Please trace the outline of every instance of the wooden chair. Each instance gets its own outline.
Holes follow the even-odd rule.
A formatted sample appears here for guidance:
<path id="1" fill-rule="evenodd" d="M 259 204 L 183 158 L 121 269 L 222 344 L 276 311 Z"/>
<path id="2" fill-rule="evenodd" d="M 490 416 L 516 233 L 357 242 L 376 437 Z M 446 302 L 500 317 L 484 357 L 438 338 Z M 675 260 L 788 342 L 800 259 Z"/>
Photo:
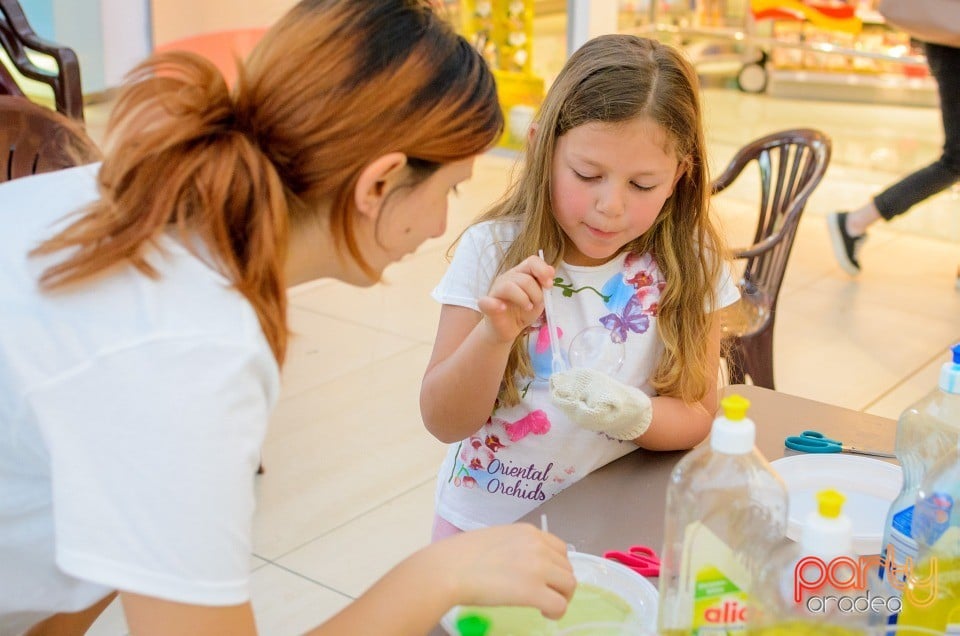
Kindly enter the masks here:
<path id="1" fill-rule="evenodd" d="M 52 90 L 57 110 L 72 118 L 82 121 L 84 117 L 79 63 L 74 50 L 42 39 L 32 30 L 17 0 L 0 0 L 0 44 L 18 73 L 25 77 L 47 84 Z M 24 96 L 23 90 L 17 83 L 11 71 L 0 64 L 0 94 Z M 57 71 L 53 73 L 38 66 L 28 57 L 28 53 L 41 54 L 53 59 L 57 65 Z"/>
<path id="2" fill-rule="evenodd" d="M 54 171 L 98 160 L 100 155 L 96 145 L 86 134 L 81 123 L 62 114 L 34 103 L 23 97 L 10 95 L 0 95 L 0 182 L 6 181 L 39 173 Z"/>
<path id="3" fill-rule="evenodd" d="M 831 141 L 824 133 L 810 129 L 797 129 L 778 132 L 753 141 L 738 151 L 724 171 L 711 185 L 714 196 L 727 188 L 753 162 L 759 170 L 760 182 L 759 213 L 753 243 L 750 247 L 733 250 L 734 257 L 745 261 L 743 275 L 739 283 L 741 300 L 721 311 L 721 325 L 729 380 L 730 384 L 743 383 L 748 375 L 754 385 L 774 389 L 773 335 L 778 297 L 800 218 L 809 197 L 823 177 L 831 157 Z"/>

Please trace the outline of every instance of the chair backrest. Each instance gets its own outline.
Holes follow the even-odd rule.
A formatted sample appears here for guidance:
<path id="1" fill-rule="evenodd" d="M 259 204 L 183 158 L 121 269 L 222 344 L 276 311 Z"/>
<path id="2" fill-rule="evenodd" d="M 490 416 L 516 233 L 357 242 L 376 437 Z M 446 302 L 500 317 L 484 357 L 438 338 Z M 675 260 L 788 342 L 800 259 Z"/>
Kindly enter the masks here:
<path id="1" fill-rule="evenodd" d="M 64 115 L 34 103 L 23 97 L 0 94 L 0 182 L 44 172 L 48 172 L 96 161 L 101 157 L 97 146 L 85 133 L 81 123 L 70 119 Z"/>
<path id="2" fill-rule="evenodd" d="M 751 162 L 755 162 L 759 170 L 760 184 L 759 213 L 752 247 L 734 249 L 734 257 L 746 260 L 742 287 L 746 294 L 759 292 L 767 296 L 766 306 L 772 311 L 775 307 L 800 218 L 809 197 L 825 174 L 831 154 L 831 141 L 824 133 L 811 129 L 796 129 L 777 132 L 755 140 L 740 149 L 729 163 L 726 169 L 712 184 L 713 195 L 721 192 L 733 182 Z"/>
<path id="3" fill-rule="evenodd" d="M 79 62 L 74 50 L 42 39 L 32 30 L 17 0 L 0 0 L 0 43 L 18 73 L 25 77 L 44 83 L 51 87 L 58 111 L 68 116 L 82 121 L 84 116 Z M 0 66 L 0 94 L 23 96 L 23 91 L 9 70 Z M 57 72 L 53 73 L 35 64 L 27 53 L 41 54 L 53 59 L 57 65 Z"/>

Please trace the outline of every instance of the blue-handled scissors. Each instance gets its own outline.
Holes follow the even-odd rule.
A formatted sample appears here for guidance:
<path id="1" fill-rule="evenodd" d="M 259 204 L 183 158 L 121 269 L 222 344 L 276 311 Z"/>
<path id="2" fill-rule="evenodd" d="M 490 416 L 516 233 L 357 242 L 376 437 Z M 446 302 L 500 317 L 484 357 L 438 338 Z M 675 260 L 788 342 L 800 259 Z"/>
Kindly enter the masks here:
<path id="1" fill-rule="evenodd" d="M 790 436 L 785 439 L 785 446 L 792 450 L 810 453 L 848 453 L 887 458 L 894 458 L 895 454 L 887 452 L 865 449 L 844 445 L 841 441 L 828 438 L 818 431 L 807 430 L 796 436 Z"/>

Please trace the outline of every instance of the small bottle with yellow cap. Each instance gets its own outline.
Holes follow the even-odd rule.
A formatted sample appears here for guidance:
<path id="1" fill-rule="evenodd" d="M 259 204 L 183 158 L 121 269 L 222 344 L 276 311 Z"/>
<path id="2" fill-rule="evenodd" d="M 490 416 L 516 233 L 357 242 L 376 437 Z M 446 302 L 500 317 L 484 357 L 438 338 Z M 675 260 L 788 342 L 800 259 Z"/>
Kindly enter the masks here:
<path id="1" fill-rule="evenodd" d="M 704 635 L 742 631 L 755 604 L 753 592 L 760 566 L 773 548 L 785 541 L 788 503 L 786 486 L 755 447 L 755 425 L 747 416 L 749 401 L 738 395 L 730 395 L 721 400 L 721 412 L 714 420 L 709 441 L 692 450 L 676 464 L 667 489 L 664 542 L 659 582 L 660 592 L 658 631 L 662 634 Z"/>
<path id="2" fill-rule="evenodd" d="M 806 515 L 798 542 L 785 544 L 771 553 L 758 578 L 757 609 L 749 619 L 747 632 L 750 636 L 809 635 L 851 636 L 869 633 L 870 601 L 866 593 L 865 575 L 869 566 L 854 553 L 852 522 L 843 511 L 844 495 L 836 489 L 825 489 L 816 494 L 816 508 Z"/>

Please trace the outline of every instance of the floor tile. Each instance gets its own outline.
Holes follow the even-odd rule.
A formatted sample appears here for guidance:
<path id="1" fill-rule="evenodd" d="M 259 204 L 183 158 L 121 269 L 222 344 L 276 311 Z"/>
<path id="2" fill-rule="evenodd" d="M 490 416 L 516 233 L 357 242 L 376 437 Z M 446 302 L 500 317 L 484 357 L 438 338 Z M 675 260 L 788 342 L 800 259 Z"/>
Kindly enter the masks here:
<path id="1" fill-rule="evenodd" d="M 119 599 L 115 599 L 104 611 L 87 631 L 86 636 L 126 636 L 129 632 L 123 612 L 122 605 Z"/>
<path id="2" fill-rule="evenodd" d="M 299 295 L 296 300 L 297 307 L 386 333 L 432 345 L 435 337 L 441 305 L 430 296 L 432 290 L 439 282 L 449 263 L 443 251 L 431 250 L 420 252 L 386 270 L 382 284 L 369 288 L 358 288 L 343 284 L 330 285 Z"/>
<path id="3" fill-rule="evenodd" d="M 333 318 L 294 306 L 289 309 L 289 320 L 292 332 L 287 357 L 282 374 L 281 398 L 288 398 L 360 368 L 374 364 L 399 352 L 410 349 L 418 343 L 412 339 L 365 327 L 357 323 Z M 333 287 L 323 287 L 312 291 L 310 295 L 319 296 L 318 304 Z"/>
<path id="4" fill-rule="evenodd" d="M 352 599 L 270 563 L 254 572 L 252 579 L 252 601 L 259 633 L 270 636 L 298 636 L 319 625 L 345 607 Z"/>
<path id="5" fill-rule="evenodd" d="M 945 343 L 960 336 L 960 324 L 955 315 L 936 317 L 920 314 L 910 307 L 877 306 L 863 299 L 855 282 L 848 282 L 843 290 L 824 290 L 819 283 L 781 296 L 775 328 L 774 343 L 775 376 L 778 390 L 825 402 L 859 410 L 908 374 L 920 368 L 941 351 Z"/>
<path id="6" fill-rule="evenodd" d="M 403 559 L 429 543 L 434 513 L 435 483 L 432 479 L 385 503 L 374 510 L 338 528 L 277 560 L 278 564 L 351 596 L 357 597 L 374 582 Z"/>
<path id="7" fill-rule="evenodd" d="M 960 337 L 950 341 L 943 351 L 937 353 L 932 360 L 922 367 L 907 374 L 895 385 L 877 399 L 865 406 L 864 410 L 869 413 L 895 419 L 907 408 L 936 390 L 942 365 L 952 359 L 948 348 L 960 341 Z"/>
<path id="8" fill-rule="evenodd" d="M 265 473 L 258 478 L 259 504 L 255 519 L 255 554 L 271 560 L 290 551 L 430 479 L 438 469 L 445 446 L 426 432 L 419 415 L 419 385 L 431 349 L 425 344 L 384 359 L 281 402 L 273 418 L 263 451 Z"/>

